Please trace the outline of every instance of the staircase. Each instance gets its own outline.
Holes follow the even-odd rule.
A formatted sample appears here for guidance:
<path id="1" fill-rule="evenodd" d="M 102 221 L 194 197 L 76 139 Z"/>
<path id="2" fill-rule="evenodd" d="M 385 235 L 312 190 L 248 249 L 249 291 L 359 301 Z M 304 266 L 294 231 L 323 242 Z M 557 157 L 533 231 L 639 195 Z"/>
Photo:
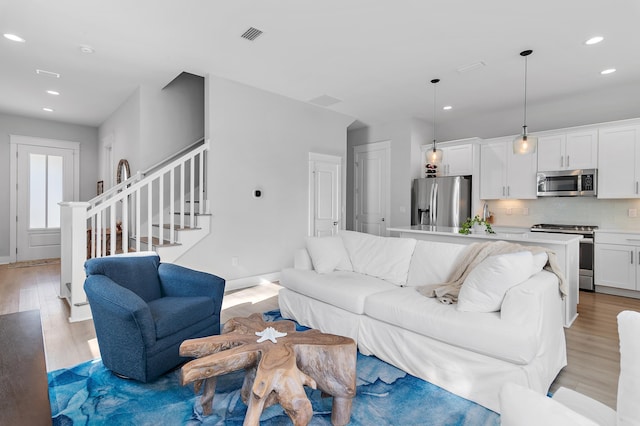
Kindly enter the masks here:
<path id="1" fill-rule="evenodd" d="M 95 198 L 87 202 L 61 202 L 61 280 L 59 297 L 67 299 L 71 309 L 70 322 L 76 322 L 91 318 L 91 312 L 83 289 L 84 279 L 84 263 L 86 259 L 114 254 L 147 251 L 156 251 L 164 262 L 173 262 L 209 233 L 210 219 L 205 198 L 206 186 L 206 154 L 209 149 L 209 141 L 200 140 L 143 172 L 139 172 Z"/>

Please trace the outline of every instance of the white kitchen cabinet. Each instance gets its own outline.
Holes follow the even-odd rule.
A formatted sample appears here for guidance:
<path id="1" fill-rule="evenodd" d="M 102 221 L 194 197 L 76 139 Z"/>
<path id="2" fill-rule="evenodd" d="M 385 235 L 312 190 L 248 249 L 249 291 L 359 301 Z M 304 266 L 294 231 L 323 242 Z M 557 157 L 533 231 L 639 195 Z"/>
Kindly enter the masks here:
<path id="1" fill-rule="evenodd" d="M 537 154 L 538 158 L 538 171 L 550 171 L 584 169 L 594 169 L 598 167 L 598 134 L 597 130 L 587 130 L 543 136 L 539 137 L 538 142 Z"/>
<path id="2" fill-rule="evenodd" d="M 466 145 L 461 145 L 446 147 L 442 147 L 443 154 L 441 168 L 441 176 L 458 176 L 473 175 L 473 144 L 464 144 Z"/>
<path id="3" fill-rule="evenodd" d="M 632 126 L 606 127 L 599 129 L 599 144 L 598 155 L 599 159 L 598 176 L 598 198 L 640 198 L 640 126 Z"/>
<path id="4" fill-rule="evenodd" d="M 640 235 L 632 234 L 601 232 L 597 232 L 595 240 L 595 255 L 594 269 L 595 274 L 594 281 L 597 286 L 609 287 L 627 290 L 632 290 L 636 291 L 640 290 Z"/>
<path id="5" fill-rule="evenodd" d="M 480 199 L 537 199 L 536 188 L 537 155 L 533 154 L 513 154 L 512 137 L 489 140 L 481 146 L 480 173 Z"/>

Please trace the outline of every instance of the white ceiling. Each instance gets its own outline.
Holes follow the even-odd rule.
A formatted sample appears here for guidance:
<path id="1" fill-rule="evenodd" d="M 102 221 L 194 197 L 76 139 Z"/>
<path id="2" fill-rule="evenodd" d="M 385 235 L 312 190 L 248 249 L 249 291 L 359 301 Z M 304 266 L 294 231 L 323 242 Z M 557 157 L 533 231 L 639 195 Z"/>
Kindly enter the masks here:
<path id="1" fill-rule="evenodd" d="M 524 62 L 518 53 L 526 48 L 535 50 L 529 58 L 529 109 L 532 118 L 542 116 L 545 103 L 560 105 L 568 112 L 607 98 L 616 118 L 640 117 L 640 99 L 624 95 L 640 88 L 640 0 L 541 0 L 526 2 L 510 0 L 387 1 L 375 0 L 241 0 L 223 1 L 201 0 L 0 0 L 0 33 L 16 33 L 27 41 L 19 44 L 0 37 L 0 111 L 94 126 L 100 125 L 139 85 L 164 86 L 182 71 L 202 75 L 213 74 L 306 102 L 325 95 L 342 101 L 326 108 L 355 117 L 357 126 L 414 117 L 432 121 L 433 88 L 429 81 L 438 76 L 438 105 L 453 104 L 452 111 L 438 111 L 438 121 L 453 123 L 472 122 L 474 117 L 511 111 L 504 119 L 522 116 Z M 254 43 L 239 37 L 250 25 L 265 32 Z M 461 74 L 457 69 L 482 60 L 487 66 Z M 601 34 L 606 40 L 595 46 L 584 46 L 585 39 Z M 37 68 L 61 73 L 60 79 L 35 75 Z M 79 52 L 81 44 L 96 49 L 92 56 Z M 618 72 L 602 77 L 600 70 L 615 67 Z M 44 93 L 49 88 L 62 93 L 56 97 Z M 56 110 L 50 114 L 41 110 L 45 105 Z M 519 130 L 520 122 L 512 124 L 514 134 Z M 537 130 L 530 117 L 530 129 Z"/>

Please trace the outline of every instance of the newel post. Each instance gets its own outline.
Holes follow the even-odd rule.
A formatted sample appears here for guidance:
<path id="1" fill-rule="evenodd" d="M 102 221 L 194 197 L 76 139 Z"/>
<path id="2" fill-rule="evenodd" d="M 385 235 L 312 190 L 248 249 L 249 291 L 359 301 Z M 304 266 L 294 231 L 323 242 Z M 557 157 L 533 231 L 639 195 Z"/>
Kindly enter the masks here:
<path id="1" fill-rule="evenodd" d="M 91 313 L 83 288 L 85 278 L 84 265 L 87 255 L 87 213 L 90 203 L 86 202 L 59 202 L 61 210 L 61 272 L 58 296 L 66 299 L 70 307 L 70 322 L 80 321 L 92 318 Z"/>

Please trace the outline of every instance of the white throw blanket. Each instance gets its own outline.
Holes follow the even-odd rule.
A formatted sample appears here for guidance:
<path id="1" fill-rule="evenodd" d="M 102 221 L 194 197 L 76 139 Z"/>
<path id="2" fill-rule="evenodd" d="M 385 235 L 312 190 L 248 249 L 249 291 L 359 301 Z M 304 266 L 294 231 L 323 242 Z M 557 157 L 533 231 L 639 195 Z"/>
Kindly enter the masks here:
<path id="1" fill-rule="evenodd" d="M 556 253 L 549 249 L 537 246 L 525 246 L 504 241 L 477 243 L 470 244 L 465 252 L 460 256 L 460 260 L 451 274 L 447 282 L 435 284 L 430 284 L 418 287 L 417 290 L 423 295 L 429 297 L 435 297 L 443 303 L 447 304 L 456 303 L 457 301 L 460 289 L 469 273 L 486 258 L 491 256 L 525 251 L 529 251 L 535 254 L 545 252 L 549 258 L 544 269 L 554 273 L 559 278 L 559 290 L 563 299 L 568 294 L 564 276 L 558 264 Z"/>

